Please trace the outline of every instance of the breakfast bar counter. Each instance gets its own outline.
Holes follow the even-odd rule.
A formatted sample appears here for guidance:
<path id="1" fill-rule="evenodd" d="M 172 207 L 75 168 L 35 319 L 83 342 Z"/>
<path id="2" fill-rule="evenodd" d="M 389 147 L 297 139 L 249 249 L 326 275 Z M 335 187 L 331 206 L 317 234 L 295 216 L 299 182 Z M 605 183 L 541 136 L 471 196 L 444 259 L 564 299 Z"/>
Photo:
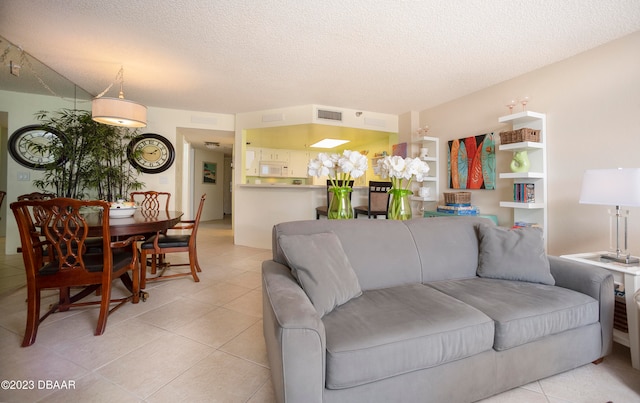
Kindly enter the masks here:
<path id="1" fill-rule="evenodd" d="M 316 207 L 327 205 L 327 198 L 326 185 L 297 185 L 282 183 L 266 183 L 254 184 L 238 184 L 233 190 L 237 201 L 236 210 L 242 214 L 233 214 L 232 218 L 234 227 L 239 226 L 248 230 L 236 232 L 234 240 L 235 244 L 271 249 L 271 232 L 274 225 L 283 222 L 303 220 L 316 220 Z M 366 205 L 368 196 L 368 186 L 354 186 L 352 196 L 352 206 Z"/>

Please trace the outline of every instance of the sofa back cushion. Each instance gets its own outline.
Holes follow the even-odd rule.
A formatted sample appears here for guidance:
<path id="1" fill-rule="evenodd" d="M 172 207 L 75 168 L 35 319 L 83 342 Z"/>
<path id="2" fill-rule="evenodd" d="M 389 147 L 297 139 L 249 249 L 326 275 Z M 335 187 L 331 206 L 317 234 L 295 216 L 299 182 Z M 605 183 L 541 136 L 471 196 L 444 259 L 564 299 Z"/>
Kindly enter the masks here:
<path id="1" fill-rule="evenodd" d="M 490 226 L 496 226 L 491 220 L 479 217 L 466 217 L 434 217 L 407 221 L 406 224 L 413 236 L 421 262 L 422 282 L 468 278 L 475 277 L 478 265 L 479 246 L 475 226 L 480 223 L 484 223 Z"/>
<path id="2" fill-rule="evenodd" d="M 519 228 L 511 229 L 480 224 L 477 227 L 480 252 L 478 260 L 478 267 L 477 274 L 481 277 L 531 282 L 551 285 L 555 285 L 555 281 L 550 272 L 550 264 L 545 251 L 542 230 L 538 228 Z"/>
<path id="3" fill-rule="evenodd" d="M 351 265 L 357 276 L 362 291 L 421 282 L 422 277 L 420 260 L 412 234 L 404 222 L 391 220 L 319 220 L 297 221 L 278 224 L 273 228 L 273 260 L 291 267 L 279 243 L 280 235 L 313 234 L 331 232 L 336 234 Z M 428 221 L 422 219 L 418 221 Z"/>
<path id="4" fill-rule="evenodd" d="M 349 262 L 338 238 L 333 232 L 307 235 L 280 235 L 279 242 L 282 250 L 290 264 L 290 268 L 317 311 L 321 317 L 330 312 L 335 308 L 362 294 L 358 279 Z"/>

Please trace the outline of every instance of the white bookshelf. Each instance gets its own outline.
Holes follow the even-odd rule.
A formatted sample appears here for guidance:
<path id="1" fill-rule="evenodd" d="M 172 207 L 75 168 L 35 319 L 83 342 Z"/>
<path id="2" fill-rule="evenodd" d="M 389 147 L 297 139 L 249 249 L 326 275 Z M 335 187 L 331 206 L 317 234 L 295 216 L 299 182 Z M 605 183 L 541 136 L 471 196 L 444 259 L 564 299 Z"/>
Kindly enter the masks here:
<path id="1" fill-rule="evenodd" d="M 425 204 L 437 204 L 439 197 L 439 177 L 438 173 L 439 165 L 439 139 L 435 137 L 426 136 L 422 136 L 413 140 L 412 144 L 418 147 L 418 155 L 415 157 L 419 157 L 419 148 L 429 148 L 429 153 L 427 157 L 420 159 L 429 165 L 429 177 L 425 179 L 422 183 L 418 183 L 418 189 L 416 189 L 414 194 L 411 198 L 411 200 L 422 204 L 420 211 L 427 209 Z M 430 197 L 419 197 L 419 187 L 428 188 L 430 189 Z"/>
<path id="2" fill-rule="evenodd" d="M 527 151 L 530 162 L 530 168 L 528 172 L 499 172 L 499 177 L 504 186 L 508 186 L 511 190 L 515 183 L 531 183 L 535 185 L 535 202 L 530 203 L 513 201 L 513 199 L 500 202 L 500 207 L 513 209 L 513 222 L 521 222 L 536 223 L 542 227 L 546 248 L 547 240 L 547 158 L 546 146 L 547 142 L 546 123 L 546 114 L 529 111 L 524 111 L 517 113 L 500 117 L 498 122 L 511 124 L 513 130 L 524 128 L 529 128 L 540 131 L 540 142 L 533 142 L 529 141 L 499 145 L 498 149 L 503 157 L 511 160 L 514 152 L 519 151 Z"/>

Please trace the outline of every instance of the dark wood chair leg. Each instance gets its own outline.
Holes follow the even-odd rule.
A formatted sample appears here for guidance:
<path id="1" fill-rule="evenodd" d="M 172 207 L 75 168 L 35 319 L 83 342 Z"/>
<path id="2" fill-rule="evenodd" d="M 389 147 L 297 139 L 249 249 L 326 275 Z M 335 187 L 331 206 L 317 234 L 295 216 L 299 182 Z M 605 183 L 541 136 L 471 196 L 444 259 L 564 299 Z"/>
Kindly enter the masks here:
<path id="1" fill-rule="evenodd" d="M 40 291 L 29 287 L 28 294 L 33 294 L 28 296 L 27 301 L 27 318 L 24 339 L 23 337 L 22 347 L 27 347 L 31 345 L 35 342 L 39 323 L 40 305 Z"/>

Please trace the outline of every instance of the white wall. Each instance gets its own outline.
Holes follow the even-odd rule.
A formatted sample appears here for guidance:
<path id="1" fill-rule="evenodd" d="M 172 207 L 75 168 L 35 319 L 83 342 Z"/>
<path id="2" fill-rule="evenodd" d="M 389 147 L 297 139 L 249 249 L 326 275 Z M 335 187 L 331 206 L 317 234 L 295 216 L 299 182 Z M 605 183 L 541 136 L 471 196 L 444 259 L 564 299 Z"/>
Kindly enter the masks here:
<path id="1" fill-rule="evenodd" d="M 578 201 L 584 170 L 597 168 L 640 167 L 640 122 L 640 31 L 631 35 L 549 66 L 420 113 L 420 126 L 430 125 L 429 135 L 441 138 L 441 183 L 446 184 L 446 148 L 448 140 L 494 131 L 497 135 L 508 127 L 497 122 L 499 116 L 507 115 L 506 101 L 511 98 L 528 95 L 531 99 L 526 109 L 547 114 L 548 180 L 548 251 L 552 254 L 562 254 L 606 250 L 609 244 L 607 206 L 580 205 Z M 500 200 L 508 200 L 511 195 L 510 181 L 498 179 L 498 189 L 494 191 L 472 191 L 472 202 L 478 205 L 483 213 L 497 214 L 501 225 L 509 225 L 511 218 L 511 209 L 497 207 Z M 633 208 L 631 212 L 630 250 L 636 255 L 640 255 L 640 208 Z M 497 171 L 506 172 L 512 155 L 497 151 Z"/>

